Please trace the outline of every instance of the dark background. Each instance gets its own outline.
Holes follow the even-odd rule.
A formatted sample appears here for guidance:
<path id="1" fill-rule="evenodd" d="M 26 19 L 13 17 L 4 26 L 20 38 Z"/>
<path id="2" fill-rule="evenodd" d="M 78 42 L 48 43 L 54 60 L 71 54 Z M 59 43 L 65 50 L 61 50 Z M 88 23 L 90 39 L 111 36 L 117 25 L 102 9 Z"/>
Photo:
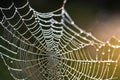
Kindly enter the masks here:
<path id="1" fill-rule="evenodd" d="M 120 23 L 119 25 L 120 21 L 120 4 L 119 0 L 73 0 L 75 1 L 71 0 L 67 0 L 67 2 L 65 8 L 76 24 L 88 32 L 93 32 L 91 33 L 99 39 L 103 41 L 106 41 L 110 39 L 110 38 L 115 36 L 116 37 L 119 39 L 120 39 Z M 36 10 L 40 12 L 47 12 L 55 10 L 61 7 L 62 5 L 63 0 L 39 0 L 33 1 L 35 0 L 30 0 L 30 3 L 32 7 Z"/>
<path id="2" fill-rule="evenodd" d="M 120 13 L 120 2 L 117 2 L 120 0 L 68 0 L 65 6 L 65 8 L 68 12 L 77 25 L 81 27 L 83 29 L 89 32 L 92 32 L 95 36 L 101 40 L 105 40 L 104 41 L 108 40 L 112 35 L 109 37 L 107 36 L 110 31 L 111 30 L 107 30 L 111 28 L 114 32 L 116 27 L 117 28 L 119 28 L 119 26 L 115 27 L 114 25 L 114 27 L 106 26 L 95 26 L 96 21 L 100 23 L 107 22 L 109 23 L 109 21 L 113 20 L 115 15 L 117 15 L 118 21 L 119 19 L 118 17 Z M 61 7 L 62 5 L 63 0 L 29 0 L 31 5 L 36 11 L 41 12 L 48 12 L 53 11 Z M 0 80 L 13 80 L 8 71 L 1 58 L 0 59 Z M 0 0 L 0 7 L 8 7 L 12 2 L 12 0 Z M 118 32 L 117 36 L 118 34 L 119 36 L 120 30 L 118 31 L 119 33 Z M 101 31 L 105 29 L 108 31 Z M 114 30 L 112 29 L 113 27 L 114 29 Z M 2 17 L 1 15 L 0 17 Z"/>

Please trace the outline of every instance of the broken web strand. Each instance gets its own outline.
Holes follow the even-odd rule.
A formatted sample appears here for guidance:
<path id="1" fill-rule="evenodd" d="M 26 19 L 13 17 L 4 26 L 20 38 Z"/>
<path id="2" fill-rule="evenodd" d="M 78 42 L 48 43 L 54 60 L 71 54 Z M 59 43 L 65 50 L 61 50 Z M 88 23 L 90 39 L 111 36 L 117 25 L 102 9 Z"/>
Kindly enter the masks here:
<path id="1" fill-rule="evenodd" d="M 101 61 L 98 60 L 99 57 L 97 53 L 96 55 L 96 59 L 88 58 L 84 49 L 86 46 L 93 45 L 97 45 L 97 48 L 100 42 L 100 46 L 102 44 L 106 44 L 98 40 L 93 36 L 82 30 L 77 26 L 75 25 L 73 21 L 67 13 L 64 8 L 64 7 L 61 8 L 55 11 L 47 13 L 41 13 L 37 12 L 31 8 L 29 9 L 32 10 L 33 10 L 35 14 L 35 16 L 37 15 L 37 19 L 39 19 L 38 23 L 42 26 L 46 26 L 47 28 L 47 25 L 45 25 L 44 25 L 39 22 L 40 20 L 46 22 L 51 22 L 52 24 L 54 23 L 61 24 L 63 27 L 62 31 L 59 31 L 63 33 L 62 34 L 56 36 L 59 36 L 58 41 L 59 39 L 58 46 L 60 46 L 56 48 L 58 52 L 59 53 L 56 53 L 54 57 L 60 60 L 60 61 L 63 66 L 63 68 L 62 68 L 64 73 L 61 72 L 63 79 L 81 79 L 103 79 L 103 70 L 107 70 L 106 69 L 105 63 L 103 67 L 102 68 L 101 75 L 99 77 L 95 76 L 95 69 L 98 64 L 97 63 L 98 61 L 99 65 L 97 72 L 98 74 L 100 69 L 100 65 L 102 61 L 104 62 L 104 60 L 101 59 Z M 39 18 L 38 17 L 39 16 L 45 18 L 47 18 L 57 16 L 62 16 L 61 22 L 54 21 L 53 18 L 51 21 L 43 20 Z M 50 47 L 54 47 L 52 46 L 48 46 L 56 42 L 56 43 L 58 42 L 52 40 L 54 39 L 53 37 L 55 36 L 51 36 L 49 37 L 53 39 L 50 41 L 46 39 L 45 38 L 45 43 L 48 45 L 47 50 L 50 50 Z M 25 75 L 27 76 L 27 77 L 23 79 L 19 79 L 14 76 L 16 75 L 10 74 L 17 80 L 24 80 L 31 76 L 35 75 L 35 73 L 32 74 L 30 73 Z M 78 30 L 82 33 L 79 33 L 73 30 L 67 25 L 66 26 L 65 21 L 73 26 Z M 44 38 L 47 37 L 48 39 L 49 31 L 45 31 L 45 29 L 41 29 L 43 33 L 42 33 Z M 80 35 L 84 33 L 85 34 L 89 34 L 93 41 L 90 40 Z M 74 59 L 76 54 L 77 54 L 81 55 L 83 60 L 77 59 L 79 60 Z M 113 79 L 114 74 L 115 70 L 115 68 L 113 74 L 110 78 L 107 77 L 106 79 Z M 89 68 L 89 62 L 91 63 L 91 68 L 93 65 L 93 71 L 90 67 L 90 70 L 88 70 Z M 55 14 L 55 13 L 60 10 L 62 10 L 62 13 L 60 14 Z M 40 33 L 39 29 L 35 31 L 33 32 L 35 33 Z M 51 34 L 55 34 L 52 32 L 56 32 L 58 31 L 51 30 Z M 26 40 L 23 42 L 27 42 L 30 40 L 22 39 L 21 41 Z M 73 62 L 74 60 L 74 65 L 76 61 L 78 65 L 73 66 Z M 84 42 L 80 42 L 82 41 L 78 39 L 80 38 L 83 38 Z M 68 51 L 70 50 L 66 47 L 69 46 L 70 46 L 72 50 Z M 6 49 L 7 51 L 11 51 L 6 48 L 2 46 L 2 48 Z M 46 78 L 46 77 L 43 73 L 42 76 L 44 76 L 45 79 L 49 79 L 50 78 Z M 20 8 L 23 9 L 24 9 L 25 6 L 27 6 L 27 4 Z M 71 32 L 75 34 L 76 35 L 72 35 L 68 32 Z M 25 20 L 29 20 L 28 21 L 32 19 L 32 17 L 28 19 Z M 3 56 L 7 56 L 8 55 L 3 55 L 3 53 L 0 54 Z M 57 58 L 58 54 L 63 56 L 58 57 Z M 81 71 L 75 69 L 75 66 L 77 69 L 81 69 Z M 19 71 L 16 69 L 10 68 L 16 71 Z M 39 68 L 37 67 L 38 68 L 35 72 L 39 71 Z M 54 80 L 56 76 L 50 79 L 53 79 Z M 30 13 L 26 13 L 27 14 L 23 16 L 29 15 L 28 14 Z M 65 43 L 66 41 L 66 44 L 62 42 L 62 39 Z M 86 41 L 90 43 L 85 43 L 84 41 Z M 65 57 L 67 56 L 65 54 L 69 55 L 69 57 Z M 48 25 L 49 26 L 53 27 L 53 25 Z M 49 66 L 46 68 L 51 69 Z M 75 53 L 73 56 L 73 52 L 75 51 Z M 29 54 L 29 52 L 26 52 L 26 54 Z M 28 60 L 22 60 L 26 62 Z M 71 64 L 68 64 L 68 62 L 71 62 Z M 36 76 L 33 77 L 36 79 L 37 79 Z M 5 40 L 3 37 L 2 39 L 5 41 Z M 77 47 L 75 47 L 71 46 L 73 45 Z M 97 49 L 95 50 L 99 51 L 99 49 Z M 93 72 L 92 75 L 91 74 L 90 76 L 91 72 Z M 41 39 L 40 42 L 43 42 Z M 78 45 L 78 44 L 82 44 L 83 45 Z M 87 71 L 88 72 L 90 73 L 88 75 Z M 52 65 L 56 65 L 56 63 Z M 35 64 L 34 65 L 31 64 L 33 67 Z M 24 37 L 23 35 L 20 36 Z M 75 39 L 76 41 L 72 40 Z M 9 41 L 6 42 L 10 43 Z M 20 51 L 19 53 L 22 54 Z M 42 69 L 44 70 L 43 66 Z M 67 18 L 65 17 L 66 15 L 67 17 Z M 26 33 L 27 32 L 23 33 L 26 34 Z M 32 34 L 31 38 L 33 36 Z M 64 38 L 61 37 L 64 36 Z M 5 60 L 4 57 L 3 60 Z M 38 61 L 40 60 L 38 59 L 37 59 Z M 112 62 L 109 60 L 108 60 L 108 61 Z M 42 61 L 41 61 L 41 62 L 45 63 Z M 9 66 L 7 65 L 6 65 L 7 67 Z M 71 76 L 71 77 L 68 76 L 72 75 Z M 8 32 L 10 31 L 9 29 Z M 28 42 L 27 44 L 29 45 Z M 38 45 L 37 47 L 39 48 Z M 22 55 L 20 56 L 23 57 Z M 64 57 L 64 62 L 63 60 Z M 50 59 L 53 60 L 55 59 Z M 39 76 L 41 75 L 40 73 Z M 62 78 L 58 78 L 61 79 L 62 79 Z M 30 23 L 29 25 L 31 25 Z M 55 25 L 54 27 L 56 27 Z M 30 29 L 29 27 L 28 29 Z M 77 38 L 78 36 L 79 38 Z M 11 43 L 10 45 L 12 45 Z M 32 46 L 34 46 L 33 44 Z M 96 46 L 94 47 L 96 48 Z M 20 49 L 19 47 L 18 49 Z M 90 54 L 89 56 L 91 56 Z M 9 56 L 8 58 L 10 58 Z M 51 56 L 50 58 L 52 58 Z M 36 64 L 38 64 L 37 62 Z M 44 72 L 46 72 L 45 70 Z M 56 74 L 52 74 L 54 75 Z M 65 77 L 64 75 L 65 73 Z M 31 79 L 33 79 L 32 77 Z M 64 3 L 65 5 L 65 2 Z M 68 30 L 65 30 L 66 29 Z M 37 54 L 37 51 L 36 52 Z M 81 67 L 83 68 L 80 68 Z"/>

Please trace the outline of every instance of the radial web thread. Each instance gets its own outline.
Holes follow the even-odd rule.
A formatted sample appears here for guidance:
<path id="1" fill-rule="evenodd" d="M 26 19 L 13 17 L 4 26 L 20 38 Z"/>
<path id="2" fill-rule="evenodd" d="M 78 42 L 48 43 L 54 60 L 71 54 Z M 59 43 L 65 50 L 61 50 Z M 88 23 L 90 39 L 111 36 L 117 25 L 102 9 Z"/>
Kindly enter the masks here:
<path id="1" fill-rule="evenodd" d="M 9 71 L 11 76 L 16 80 L 119 80 L 120 64 L 119 66 L 120 54 L 120 44 L 119 40 L 113 39 L 109 41 L 105 42 L 103 42 L 94 37 L 92 34 L 87 32 L 83 30 L 78 26 L 76 25 L 67 12 L 64 8 L 64 5 L 59 9 L 58 10 L 46 13 L 41 13 L 36 11 L 29 5 L 29 1 L 25 0 L 24 1 L 24 5 L 20 6 L 17 6 L 17 3 L 13 1 L 13 3 L 8 7 L 10 8 L 4 8 L 0 7 L 0 13 L 3 17 L 0 21 L 0 55 L 3 60 Z M 10 14 L 8 16 L 8 13 L 12 13 Z M 66 1 L 64 1 L 65 5 Z"/>

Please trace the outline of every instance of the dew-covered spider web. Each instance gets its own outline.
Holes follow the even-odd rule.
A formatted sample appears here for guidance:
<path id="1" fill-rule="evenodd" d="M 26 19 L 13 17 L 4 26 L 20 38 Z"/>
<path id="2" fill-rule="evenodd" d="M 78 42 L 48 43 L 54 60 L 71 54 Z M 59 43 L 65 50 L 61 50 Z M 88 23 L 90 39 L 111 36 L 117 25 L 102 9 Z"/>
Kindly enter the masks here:
<path id="1" fill-rule="evenodd" d="M 64 7 L 66 0 L 64 1 L 63 6 L 59 9 L 51 12 L 45 13 L 41 13 L 36 11 L 30 6 L 29 1 L 25 0 L 24 0 L 22 4 L 19 4 L 20 0 L 14 0 L 10 6 L 6 8 L 2 7 L 0 7 L 0 15 L 2 16 L 0 20 L 0 55 L 3 60 L 9 71 L 11 76 L 16 80 L 119 80 L 120 65 L 119 66 L 120 54 L 120 41 L 113 38 L 109 41 L 105 42 L 103 42 L 94 37 L 91 33 L 88 33 L 80 28 L 80 27 L 76 25 L 67 12 Z"/>

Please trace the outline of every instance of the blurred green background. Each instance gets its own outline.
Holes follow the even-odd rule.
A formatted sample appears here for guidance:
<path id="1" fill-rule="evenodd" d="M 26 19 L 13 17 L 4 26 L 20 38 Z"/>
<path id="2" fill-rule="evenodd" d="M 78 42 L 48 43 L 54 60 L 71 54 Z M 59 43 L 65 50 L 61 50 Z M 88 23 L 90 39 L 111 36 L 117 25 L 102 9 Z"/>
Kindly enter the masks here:
<path id="1" fill-rule="evenodd" d="M 114 18 L 113 17 L 117 15 L 118 16 L 119 16 L 120 10 L 120 3 L 116 0 L 68 0 L 65 6 L 65 8 L 68 12 L 70 16 L 71 16 L 75 23 L 83 29 L 89 32 L 92 32 L 95 36 L 101 40 L 107 40 L 109 37 L 106 36 L 108 38 L 104 38 L 106 34 L 107 34 L 106 31 L 103 32 L 99 31 L 106 28 L 106 30 L 112 27 L 108 26 L 95 26 L 94 22 L 95 23 L 102 23 L 110 20 Z M 29 0 L 31 5 L 36 11 L 43 12 L 49 12 L 57 9 L 61 7 L 62 5 L 63 0 Z M 13 80 L 8 71 L 6 67 L 1 58 L 0 59 L 0 80 Z M 8 0 L 8 3 L 9 5 L 9 1 L 13 1 L 12 0 Z M 1 3 L 3 1 L 1 0 L 0 0 Z M 116 28 L 115 26 L 114 29 Z M 109 33 L 109 30 L 108 31 Z"/>

